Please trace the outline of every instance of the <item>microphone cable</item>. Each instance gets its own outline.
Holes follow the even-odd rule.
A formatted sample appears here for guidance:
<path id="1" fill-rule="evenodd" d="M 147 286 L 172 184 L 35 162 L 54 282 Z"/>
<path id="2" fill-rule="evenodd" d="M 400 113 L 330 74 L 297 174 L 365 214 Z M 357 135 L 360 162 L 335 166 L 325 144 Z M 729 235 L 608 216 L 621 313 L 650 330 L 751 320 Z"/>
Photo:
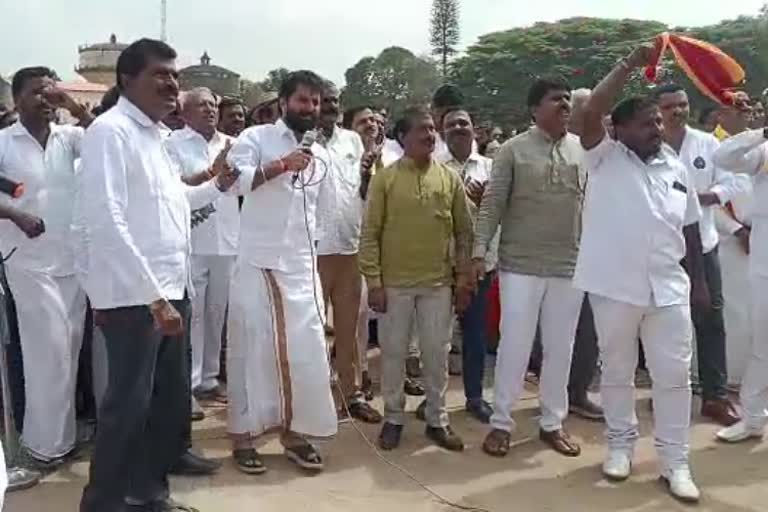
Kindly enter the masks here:
<path id="1" fill-rule="evenodd" d="M 331 386 L 335 388 L 341 400 L 343 409 L 353 428 L 378 459 L 386 465 L 396 470 L 428 494 L 441 505 L 466 512 L 492 512 L 485 508 L 463 505 L 448 499 L 434 490 L 411 472 L 385 456 L 379 448 L 360 427 L 357 421 L 351 414 L 347 398 L 344 394 L 338 378 L 333 376 L 331 355 L 326 342 L 326 355 L 329 369 L 331 373 Z M 327 178 L 332 162 L 327 163 L 313 156 L 310 165 L 311 169 L 309 179 L 303 180 L 303 171 L 298 173 L 299 177 L 294 180 L 294 188 L 301 190 L 302 194 L 304 222 L 311 259 L 312 283 L 315 307 L 318 318 L 322 325 L 326 325 L 326 316 L 319 299 L 318 282 L 320 278 L 317 268 L 317 254 L 310 226 L 309 216 L 307 212 L 308 201 L 307 194 L 307 188 L 320 185 Z M 323 167 L 322 176 L 316 180 L 314 179 L 317 168 L 316 161 L 321 161 Z M 330 159 L 330 150 L 328 154 Z"/>

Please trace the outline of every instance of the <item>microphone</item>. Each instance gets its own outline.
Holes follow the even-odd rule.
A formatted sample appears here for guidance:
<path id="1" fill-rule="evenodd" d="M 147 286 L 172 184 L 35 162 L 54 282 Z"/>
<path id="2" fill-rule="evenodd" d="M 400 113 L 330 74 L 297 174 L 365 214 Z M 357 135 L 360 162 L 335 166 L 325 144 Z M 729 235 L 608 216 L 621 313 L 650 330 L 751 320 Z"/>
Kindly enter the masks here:
<path id="1" fill-rule="evenodd" d="M 14 198 L 18 198 L 22 196 L 24 192 L 24 184 L 15 182 L 7 178 L 0 176 L 0 192 L 1 192 Z"/>
<path id="2" fill-rule="evenodd" d="M 318 141 L 318 134 L 317 130 L 313 129 L 305 132 L 299 145 L 300 150 L 311 154 L 311 148 L 314 143 Z M 292 184 L 295 185 L 299 178 L 301 171 L 295 171 L 292 180 Z"/>

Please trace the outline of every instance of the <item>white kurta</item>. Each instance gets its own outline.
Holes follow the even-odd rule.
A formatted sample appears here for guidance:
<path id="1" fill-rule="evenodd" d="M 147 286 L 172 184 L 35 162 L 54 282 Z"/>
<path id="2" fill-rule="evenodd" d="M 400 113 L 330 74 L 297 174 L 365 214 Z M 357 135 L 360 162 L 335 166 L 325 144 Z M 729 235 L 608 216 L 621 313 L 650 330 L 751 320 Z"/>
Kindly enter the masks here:
<path id="1" fill-rule="evenodd" d="M 254 175 L 264 166 L 293 151 L 299 145 L 294 135 L 281 120 L 274 125 L 258 126 L 245 131 L 230 152 L 230 160 L 242 173 L 238 192 L 245 195 L 242 213 L 240 245 L 230 296 L 228 327 L 228 354 L 229 428 L 231 433 L 258 435 L 268 432 L 286 430 L 314 437 L 327 437 L 336 434 L 337 420 L 330 384 L 330 373 L 321 316 L 323 305 L 321 289 L 314 267 L 312 245 L 315 239 L 315 213 L 319 187 L 310 185 L 303 191 L 297 188 L 299 182 L 309 182 L 312 169 L 305 170 L 306 176 L 295 184 L 291 173 L 286 173 L 250 191 Z M 316 143 L 312 148 L 316 161 L 314 182 L 328 163 L 328 152 Z"/>
<path id="2" fill-rule="evenodd" d="M 79 353 L 82 341 L 87 298 L 75 279 L 73 238 L 70 232 L 70 225 L 73 215 L 72 197 L 75 189 L 75 160 L 79 158 L 83 129 L 53 124 L 45 148 L 19 122 L 0 133 L 0 176 L 25 184 L 25 193 L 19 198 L 0 197 L 0 202 L 41 218 L 45 224 L 45 233 L 31 240 L 9 220 L 0 221 L 0 249 L 5 257 L 10 257 L 6 265 L 8 283 L 16 303 L 24 366 L 26 401 L 22 442 L 37 459 L 47 460 L 62 457 L 74 448 L 76 439 L 75 408 L 74 397 Z"/>

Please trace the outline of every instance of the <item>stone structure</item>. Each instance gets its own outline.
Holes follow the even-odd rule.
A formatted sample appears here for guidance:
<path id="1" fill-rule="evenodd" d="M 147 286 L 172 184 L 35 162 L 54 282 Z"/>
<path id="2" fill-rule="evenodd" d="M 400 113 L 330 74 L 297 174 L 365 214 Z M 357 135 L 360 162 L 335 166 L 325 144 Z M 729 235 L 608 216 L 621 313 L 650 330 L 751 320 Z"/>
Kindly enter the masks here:
<path id="1" fill-rule="evenodd" d="M 219 96 L 225 96 L 240 97 L 240 75 L 228 69 L 212 64 L 207 52 L 205 52 L 200 59 L 200 64 L 187 67 L 179 71 L 179 75 L 180 85 L 182 90 L 189 90 L 196 87 L 206 87 L 210 89 Z"/>
<path id="2" fill-rule="evenodd" d="M 11 86 L 10 82 L 6 80 L 0 75 L 0 105 L 4 105 L 7 107 L 11 107 L 13 104 L 11 90 Z"/>
<path id="3" fill-rule="evenodd" d="M 75 71 L 89 82 L 101 84 L 110 87 L 116 84 L 116 68 L 117 60 L 120 54 L 129 45 L 117 42 L 116 36 L 112 34 L 108 42 L 89 45 L 83 45 L 78 48 L 79 58 L 79 63 Z"/>

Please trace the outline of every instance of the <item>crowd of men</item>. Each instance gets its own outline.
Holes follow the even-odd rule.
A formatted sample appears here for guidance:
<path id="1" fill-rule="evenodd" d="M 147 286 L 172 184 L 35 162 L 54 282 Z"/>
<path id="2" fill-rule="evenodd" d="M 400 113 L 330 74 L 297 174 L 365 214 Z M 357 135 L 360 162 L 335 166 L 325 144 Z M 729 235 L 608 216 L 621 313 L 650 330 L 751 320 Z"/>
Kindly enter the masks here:
<path id="1" fill-rule="evenodd" d="M 211 474 L 219 465 L 191 451 L 191 420 L 204 417 L 199 401 L 227 403 L 233 462 L 247 474 L 267 471 L 257 448 L 263 435 L 278 434 L 287 458 L 304 470 L 321 471 L 325 460 L 310 439 L 333 437 L 345 417 L 381 426 L 379 448 L 393 451 L 401 443 L 407 394 L 425 396 L 417 411 L 429 439 L 444 449 L 461 452 L 464 440 L 451 428 L 446 407 L 450 354 L 460 354 L 467 412 L 490 427 L 482 449 L 491 456 L 507 456 L 515 426 L 512 414 L 530 369 L 539 371 L 540 440 L 566 457 L 580 456 L 581 448 L 563 427 L 568 413 L 607 423 L 605 477 L 619 482 L 630 477 L 638 426 L 633 393 L 639 352 L 651 375 L 656 443 L 662 476 L 674 498 L 695 503 L 701 497 L 689 467 L 692 355 L 696 347 L 703 416 L 725 427 L 717 438 L 730 443 L 761 437 L 768 418 L 768 215 L 758 200 L 747 217 L 734 202 L 740 195 L 767 195 L 765 112 L 742 93 L 733 104 L 702 115 L 702 131 L 689 126 L 690 106 L 685 89 L 671 83 L 616 103 L 632 73 L 649 62 L 652 49 L 640 45 L 591 90 L 573 90 L 562 80 L 536 79 L 528 93 L 531 127 L 500 145 L 497 133 L 477 129 L 458 89 L 441 86 L 429 106 L 409 106 L 391 126 L 386 111 L 367 105 L 341 105 L 338 87 L 309 70 L 290 73 L 277 91 L 249 111 L 236 99 L 218 97 L 205 87 L 179 93 L 175 51 L 163 42 L 143 38 L 127 47 L 117 62 L 117 86 L 92 113 L 56 87 L 55 74 L 45 67 L 23 68 L 13 78 L 14 113 L 1 114 L 0 177 L 25 187 L 21 196 L 0 196 L 0 245 L 22 351 L 25 404 L 22 439 L 25 450 L 42 467 L 54 468 L 68 460 L 77 448 L 76 398 L 83 391 L 82 360 L 92 378 L 85 380 L 98 410 L 95 444 L 80 512 L 193 511 L 169 498 L 168 474 Z M 741 415 L 729 398 L 725 312 L 716 217 L 728 214 L 730 234 L 749 257 L 751 290 L 734 300 L 751 304 L 751 353 L 741 387 Z M 492 401 L 483 397 L 485 361 L 492 344 L 491 309 L 500 305 L 500 333 Z M 373 408 L 367 353 L 373 332 L 381 349 L 380 387 L 385 410 Z M 70 111 L 78 126 L 53 123 L 58 108 Z M 602 406 L 591 401 L 587 391 L 598 372 Z M 84 338 L 91 358 L 81 358 Z"/>

